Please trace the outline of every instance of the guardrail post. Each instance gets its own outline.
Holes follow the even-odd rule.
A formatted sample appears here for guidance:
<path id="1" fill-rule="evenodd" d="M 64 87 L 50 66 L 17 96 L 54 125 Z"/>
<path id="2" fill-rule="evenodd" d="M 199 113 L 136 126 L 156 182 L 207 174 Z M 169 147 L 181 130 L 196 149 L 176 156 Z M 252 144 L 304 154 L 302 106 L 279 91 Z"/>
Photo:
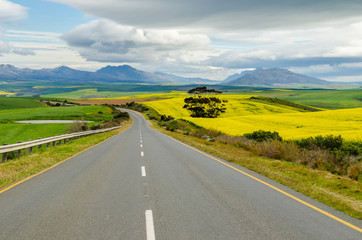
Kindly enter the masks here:
<path id="1" fill-rule="evenodd" d="M 20 158 L 21 156 L 21 150 L 17 150 L 17 158 Z M 21 141 L 17 143 L 23 143 Z"/>
<path id="2" fill-rule="evenodd" d="M 2 163 L 6 162 L 7 160 L 7 153 L 3 153 L 2 156 Z"/>
<path id="3" fill-rule="evenodd" d="M 29 147 L 28 150 L 28 154 L 31 154 L 32 152 L 32 147 Z"/>
<path id="4" fill-rule="evenodd" d="M 7 161 L 7 153 L 3 153 L 2 156 L 2 161 L 3 163 Z M 5 145 L 9 145 L 7 144 L 2 144 Z"/>
<path id="5" fill-rule="evenodd" d="M 52 144 L 52 146 L 55 146 L 56 145 L 56 141 L 53 141 Z"/>

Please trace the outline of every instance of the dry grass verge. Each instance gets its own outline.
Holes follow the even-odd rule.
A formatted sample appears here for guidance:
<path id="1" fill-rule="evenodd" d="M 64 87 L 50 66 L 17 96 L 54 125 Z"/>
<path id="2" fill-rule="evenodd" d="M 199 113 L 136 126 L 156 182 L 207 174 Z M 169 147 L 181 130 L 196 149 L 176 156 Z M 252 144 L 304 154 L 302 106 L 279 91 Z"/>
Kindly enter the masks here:
<path id="1" fill-rule="evenodd" d="M 112 131 L 94 135 L 87 137 L 78 139 L 68 143 L 54 147 L 44 149 L 36 150 L 33 154 L 25 155 L 18 159 L 14 159 L 4 163 L 0 163 L 0 189 L 15 183 L 20 180 L 27 177 L 37 173 L 55 164 L 71 157 L 103 141 L 124 131 L 131 126 L 132 122 L 130 121 L 124 123 L 122 128 Z"/>
<path id="2" fill-rule="evenodd" d="M 254 171 L 321 202 L 358 219 L 362 219 L 362 183 L 357 181 L 331 174 L 325 171 L 315 170 L 301 164 L 261 157 L 245 150 L 218 142 L 209 142 L 206 140 L 191 136 L 186 135 L 176 132 L 171 132 L 159 127 L 154 124 L 155 128 L 160 131 L 190 145 L 216 156 Z"/>

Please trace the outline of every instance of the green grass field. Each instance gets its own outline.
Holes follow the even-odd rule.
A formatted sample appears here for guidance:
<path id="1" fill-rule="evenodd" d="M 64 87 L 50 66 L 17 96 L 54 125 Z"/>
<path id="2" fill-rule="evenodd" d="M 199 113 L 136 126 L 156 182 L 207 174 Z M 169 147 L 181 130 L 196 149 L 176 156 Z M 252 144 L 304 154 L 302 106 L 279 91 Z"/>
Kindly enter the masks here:
<path id="1" fill-rule="evenodd" d="M 67 132 L 67 126 L 70 124 L 22 124 L 0 124 L 0 145 L 7 144 L 13 144 L 22 141 L 35 140 L 41 138 L 63 134 Z"/>
<path id="2" fill-rule="evenodd" d="M 46 107 L 46 105 L 45 105 L 34 98 L 26 98 L 8 97 L 0 97 L 0 110 L 11 109 L 31 108 L 35 108 Z"/>
<path id="3" fill-rule="evenodd" d="M 112 118 L 111 111 L 109 108 L 102 106 L 77 106 L 75 107 L 60 107 L 36 108 L 18 109 L 0 110 L 0 123 L 5 123 L 18 120 L 70 120 L 84 118 L 85 120 L 96 121 L 110 120 Z"/>
<path id="4" fill-rule="evenodd" d="M 25 120 L 77 120 L 82 119 L 95 122 L 88 125 L 91 125 L 97 122 L 107 121 L 113 118 L 112 112 L 110 108 L 103 106 L 85 106 L 63 107 L 47 107 L 33 98 L 13 98 L 0 98 L 0 145 L 5 143 L 10 144 L 16 143 L 20 141 L 28 141 L 30 138 L 34 140 L 43 137 L 58 135 L 67 133 L 67 129 L 70 124 L 27 124 L 13 123 L 14 121 Z"/>

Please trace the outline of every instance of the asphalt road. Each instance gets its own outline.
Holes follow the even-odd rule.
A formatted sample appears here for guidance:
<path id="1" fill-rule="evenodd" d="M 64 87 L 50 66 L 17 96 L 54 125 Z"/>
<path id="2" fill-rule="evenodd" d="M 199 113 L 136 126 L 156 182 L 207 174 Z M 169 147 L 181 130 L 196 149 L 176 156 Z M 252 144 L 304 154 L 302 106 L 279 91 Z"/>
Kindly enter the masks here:
<path id="1" fill-rule="evenodd" d="M 87 151 L 5 192 L 0 195 L 0 239 L 89 239 L 166 240 L 189 239 L 193 240 L 232 239 L 316 239 L 320 240 L 327 239 L 362 239 L 362 233 L 347 224 L 351 224 L 357 228 L 362 228 L 361 222 L 291 190 L 268 179 L 236 165 L 229 165 L 266 182 L 262 183 L 226 165 L 209 157 L 151 129 L 140 115 L 131 113 L 135 123 L 130 129 Z M 272 188 L 264 183 L 269 184 L 330 214 L 328 216 Z"/>

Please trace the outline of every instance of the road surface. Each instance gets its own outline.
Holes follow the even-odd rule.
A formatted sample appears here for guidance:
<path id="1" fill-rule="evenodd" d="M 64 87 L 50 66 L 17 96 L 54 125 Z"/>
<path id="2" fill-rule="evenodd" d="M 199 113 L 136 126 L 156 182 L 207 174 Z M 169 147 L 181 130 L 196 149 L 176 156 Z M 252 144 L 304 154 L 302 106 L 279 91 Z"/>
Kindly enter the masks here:
<path id="1" fill-rule="evenodd" d="M 0 239 L 83 239 L 172 240 L 255 239 L 303 239 L 332 240 L 361 239 L 361 221 L 336 211 L 257 174 L 235 165 L 211 158 L 150 128 L 142 116 L 132 113 L 135 122 L 130 129 L 21 184 L 5 192 L 0 195 Z M 302 204 L 298 199 L 312 205 Z M 330 213 L 321 213 L 318 209 Z"/>

